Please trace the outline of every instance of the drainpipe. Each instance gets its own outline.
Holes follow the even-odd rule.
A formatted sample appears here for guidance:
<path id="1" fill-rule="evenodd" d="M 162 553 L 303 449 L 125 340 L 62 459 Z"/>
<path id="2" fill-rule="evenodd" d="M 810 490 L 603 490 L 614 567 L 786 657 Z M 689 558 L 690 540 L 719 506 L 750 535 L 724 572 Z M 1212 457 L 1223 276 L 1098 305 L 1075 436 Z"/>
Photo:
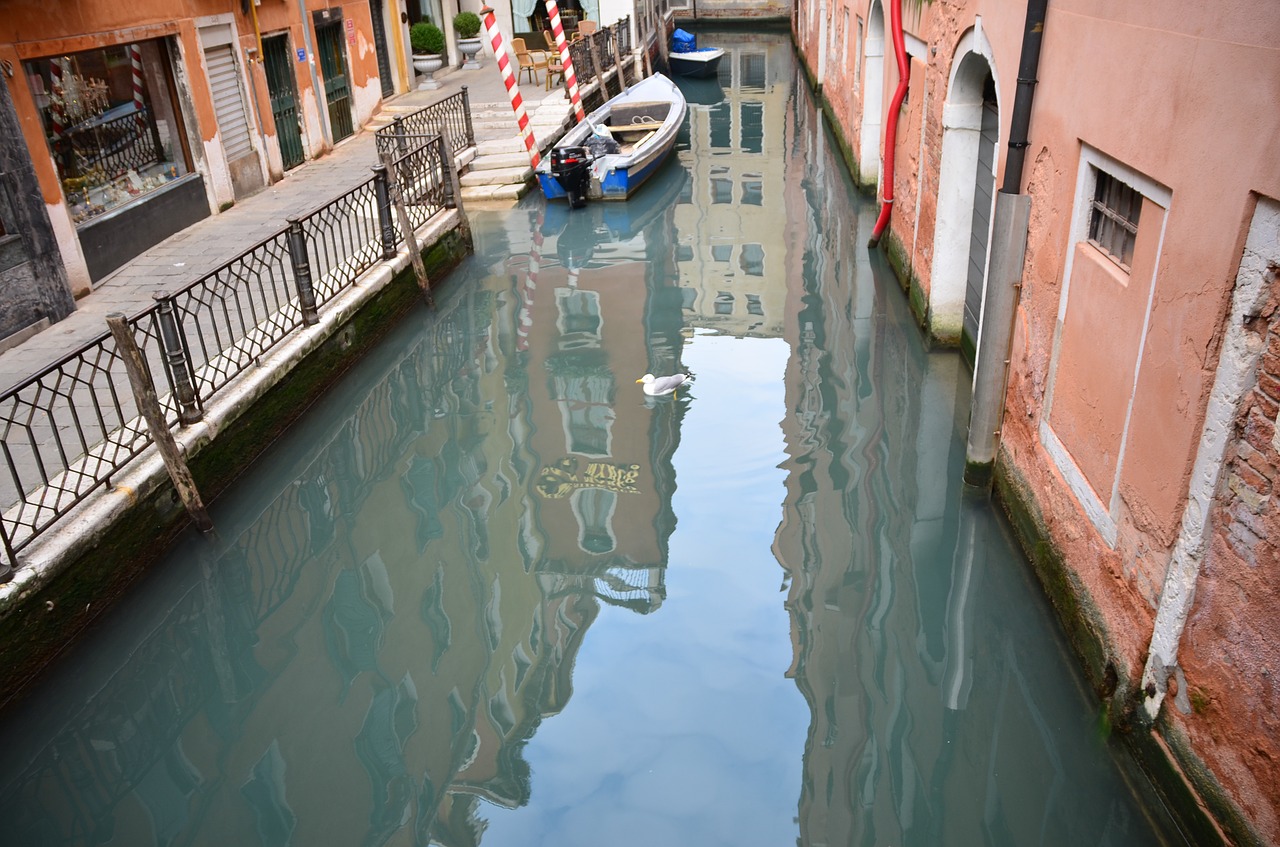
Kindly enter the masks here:
<path id="1" fill-rule="evenodd" d="M 901 107 L 907 93 L 909 78 L 909 70 L 902 25 L 902 0 L 889 0 L 893 46 L 899 74 L 899 81 L 887 115 L 885 138 L 883 193 L 882 208 L 869 242 L 869 247 L 875 248 L 888 224 L 894 198 L 893 187 L 897 124 Z"/>
<path id="2" fill-rule="evenodd" d="M 1003 183 L 996 196 L 985 298 L 980 327 L 964 478 L 968 485 L 985 488 L 990 486 L 1002 422 L 1014 323 L 1021 289 L 1031 202 L 1029 195 L 1020 193 L 1029 125 L 1048 0 L 1030 0 L 1027 7 L 1025 26 Z"/>
<path id="3" fill-rule="evenodd" d="M 308 65 L 313 88 L 313 94 L 316 100 L 323 139 L 326 148 L 333 148 L 332 138 L 328 120 L 327 107 L 315 65 L 315 51 L 306 6 L 306 0 L 298 0 L 304 42 L 308 58 Z"/>

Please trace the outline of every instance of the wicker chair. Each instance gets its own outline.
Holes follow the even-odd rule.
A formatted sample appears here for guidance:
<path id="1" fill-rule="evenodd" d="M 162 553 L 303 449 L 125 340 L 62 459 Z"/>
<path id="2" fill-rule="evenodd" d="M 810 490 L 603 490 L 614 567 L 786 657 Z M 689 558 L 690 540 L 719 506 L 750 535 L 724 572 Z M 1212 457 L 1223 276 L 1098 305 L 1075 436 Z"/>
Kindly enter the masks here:
<path id="1" fill-rule="evenodd" d="M 542 51 L 531 51 L 527 48 L 523 38 L 516 37 L 512 39 L 512 48 L 517 60 L 518 65 L 517 80 L 521 73 L 528 73 L 531 84 L 537 84 L 540 80 L 536 77 L 539 70 L 545 71 L 549 68 L 546 54 Z"/>

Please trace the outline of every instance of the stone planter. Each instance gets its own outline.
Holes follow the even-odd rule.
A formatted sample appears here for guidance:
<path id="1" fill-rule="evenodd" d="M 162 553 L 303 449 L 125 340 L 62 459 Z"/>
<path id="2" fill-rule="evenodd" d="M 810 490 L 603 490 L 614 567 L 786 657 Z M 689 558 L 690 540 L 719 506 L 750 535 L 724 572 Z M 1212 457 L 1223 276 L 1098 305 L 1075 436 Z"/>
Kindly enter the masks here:
<path id="1" fill-rule="evenodd" d="M 416 71 L 426 76 L 425 80 L 418 86 L 418 90 L 429 90 L 438 89 L 442 84 L 433 78 L 433 73 L 443 68 L 444 60 L 440 54 L 413 54 L 412 63 Z"/>
<path id="2" fill-rule="evenodd" d="M 464 57 L 464 61 L 461 67 L 464 69 L 477 69 L 481 67 L 480 63 L 477 57 L 482 48 L 482 40 L 478 37 L 470 38 L 459 38 L 457 42 L 458 49 Z"/>

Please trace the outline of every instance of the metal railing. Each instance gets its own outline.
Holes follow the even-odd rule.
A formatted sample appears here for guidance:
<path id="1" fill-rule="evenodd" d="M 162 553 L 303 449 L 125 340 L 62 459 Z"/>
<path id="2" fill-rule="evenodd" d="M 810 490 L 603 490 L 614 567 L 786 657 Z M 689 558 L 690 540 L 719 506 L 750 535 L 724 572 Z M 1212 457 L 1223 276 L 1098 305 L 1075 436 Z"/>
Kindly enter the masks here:
<path id="1" fill-rule="evenodd" d="M 631 53 L 630 17 L 622 19 L 613 25 L 604 27 L 571 43 L 569 47 L 576 77 L 580 86 L 588 86 L 591 82 L 601 80 L 609 71 L 617 68 L 616 56 L 622 56 L 624 61 Z M 616 55 L 614 49 L 615 41 L 618 47 Z"/>
<path id="2" fill-rule="evenodd" d="M 124 116 L 100 122 L 89 122 L 70 129 L 53 143 L 55 155 L 67 170 L 64 175 L 79 175 L 95 169 L 101 172 L 105 179 L 112 179 L 131 170 L 141 170 L 150 165 L 163 161 L 163 149 L 148 108 L 144 107 Z"/>
<path id="3" fill-rule="evenodd" d="M 405 153 L 394 160 L 392 171 L 377 165 L 373 177 L 307 214 L 289 220 L 287 226 L 211 272 L 172 293 L 156 295 L 156 303 L 128 320 L 171 428 L 199 421 L 210 398 L 298 328 L 319 322 L 318 310 L 378 262 L 393 257 L 403 238 L 391 212 L 391 198 L 402 195 L 415 230 L 442 210 L 458 206 L 451 187 L 452 152 L 442 134 L 409 136 Z M 131 392 L 121 357 L 110 333 L 106 332 L 0 395 L 0 507 L 1 579 L 27 546 L 99 487 L 109 486 L 114 476 L 153 442 Z"/>
<path id="4" fill-rule="evenodd" d="M 463 86 L 459 93 L 411 113 L 396 117 L 391 125 L 378 129 L 375 134 L 375 145 L 379 154 L 390 151 L 398 155 L 407 151 L 404 139 L 408 136 L 442 135 L 450 140 L 451 152 L 455 157 L 476 144 L 467 86 Z"/>

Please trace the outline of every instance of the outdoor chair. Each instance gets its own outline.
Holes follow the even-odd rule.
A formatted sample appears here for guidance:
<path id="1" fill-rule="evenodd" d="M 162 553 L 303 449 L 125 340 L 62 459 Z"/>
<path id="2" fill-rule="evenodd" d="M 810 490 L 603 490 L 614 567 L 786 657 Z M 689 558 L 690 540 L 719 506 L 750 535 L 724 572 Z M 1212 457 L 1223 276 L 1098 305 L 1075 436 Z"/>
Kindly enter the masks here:
<path id="1" fill-rule="evenodd" d="M 548 61 L 545 53 L 541 51 L 531 51 L 527 48 L 523 38 L 516 37 L 512 39 L 512 47 L 518 62 L 517 81 L 520 74 L 528 72 L 531 83 L 536 84 L 540 81 L 537 77 L 538 70 L 548 70 Z"/>
<path id="2" fill-rule="evenodd" d="M 577 32 L 580 36 L 585 36 L 593 34 L 598 31 L 598 22 L 590 20 L 583 20 L 578 23 Z"/>
<path id="3" fill-rule="evenodd" d="M 550 29 L 544 29 L 542 33 L 547 50 L 554 55 L 557 51 L 554 36 Z"/>
<path id="4" fill-rule="evenodd" d="M 548 56 L 546 68 L 546 90 L 550 91 L 553 84 L 553 79 L 558 78 L 559 82 L 563 83 L 565 78 L 563 61 L 554 50 Z"/>

